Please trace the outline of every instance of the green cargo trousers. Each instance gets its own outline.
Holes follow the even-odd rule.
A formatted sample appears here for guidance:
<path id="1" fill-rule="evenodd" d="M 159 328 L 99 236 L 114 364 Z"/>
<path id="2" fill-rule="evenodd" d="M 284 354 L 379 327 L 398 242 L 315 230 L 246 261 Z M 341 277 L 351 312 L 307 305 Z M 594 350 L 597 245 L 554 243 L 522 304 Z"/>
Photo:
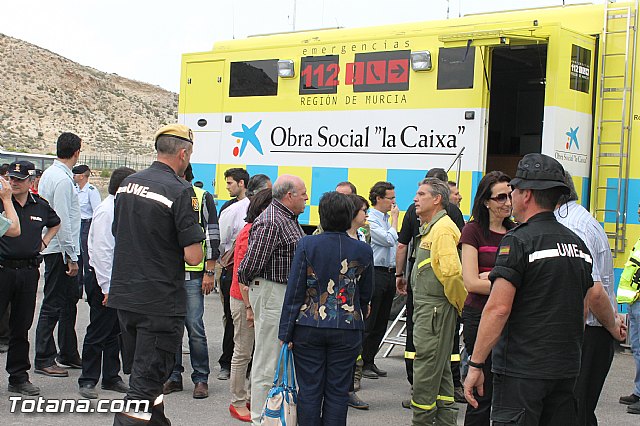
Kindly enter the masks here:
<path id="1" fill-rule="evenodd" d="M 445 297 L 440 297 L 424 294 L 418 288 L 414 290 L 414 326 L 413 337 L 416 353 L 413 366 L 414 372 L 413 395 L 411 403 L 413 411 L 413 425 L 432 426 L 434 423 L 439 426 L 456 426 L 458 409 L 454 400 L 454 388 L 450 365 L 451 351 L 456 324 L 456 310 Z"/>

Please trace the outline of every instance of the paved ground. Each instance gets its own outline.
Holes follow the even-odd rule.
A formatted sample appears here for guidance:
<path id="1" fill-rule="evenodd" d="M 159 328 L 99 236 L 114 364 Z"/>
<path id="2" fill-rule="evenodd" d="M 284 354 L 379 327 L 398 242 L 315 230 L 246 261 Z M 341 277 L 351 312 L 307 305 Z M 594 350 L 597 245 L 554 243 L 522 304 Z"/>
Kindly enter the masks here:
<path id="1" fill-rule="evenodd" d="M 229 417 L 228 408 L 230 397 L 227 381 L 219 381 L 215 378 L 218 368 L 216 361 L 220 355 L 221 335 L 221 306 L 217 293 L 206 297 L 205 321 L 207 329 L 212 370 L 212 377 L 209 382 L 210 398 L 202 400 L 194 400 L 191 396 L 190 369 L 188 360 L 184 363 L 188 373 L 184 375 L 185 391 L 166 396 L 166 412 L 174 425 L 238 425 L 242 423 Z M 409 425 L 411 420 L 411 411 L 401 408 L 400 401 L 408 396 L 408 386 L 405 377 L 401 350 L 396 349 L 389 358 L 377 360 L 377 364 L 389 372 L 389 377 L 376 380 L 363 380 L 363 388 L 360 394 L 361 398 L 371 403 L 372 408 L 368 411 L 349 410 L 348 425 Z M 627 414 L 626 407 L 618 403 L 619 396 L 630 393 L 634 365 L 631 355 L 619 352 L 616 357 L 603 392 L 597 412 L 601 425 L 631 426 L 640 424 L 640 416 Z M 0 380 L 0 425 L 62 425 L 66 426 L 83 425 L 112 425 L 112 415 L 102 414 L 11 414 L 9 397 L 18 395 L 8 393 L 6 374 Z M 45 398 L 63 398 L 78 399 L 77 388 L 78 370 L 70 370 L 70 378 L 51 378 L 39 375 L 31 375 L 32 382 L 41 388 L 41 395 Z M 88 320 L 88 305 L 80 301 L 78 311 L 78 336 L 82 340 Z M 100 398 L 118 398 L 119 394 L 103 391 Z M 462 426 L 464 406 L 459 403 L 460 411 L 458 424 Z M 0 361 L 4 366 L 6 354 L 1 354 Z M 37 319 L 38 306 L 32 330 L 32 337 Z M 39 302 L 42 296 L 40 291 Z"/>

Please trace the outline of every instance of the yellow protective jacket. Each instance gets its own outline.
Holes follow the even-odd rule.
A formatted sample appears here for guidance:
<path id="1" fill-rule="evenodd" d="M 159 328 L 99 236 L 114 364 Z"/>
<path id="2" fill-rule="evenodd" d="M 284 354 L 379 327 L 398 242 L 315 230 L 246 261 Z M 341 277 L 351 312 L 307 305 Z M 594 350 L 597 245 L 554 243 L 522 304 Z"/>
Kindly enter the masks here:
<path id="1" fill-rule="evenodd" d="M 640 238 L 634 246 L 626 263 L 621 276 L 617 292 L 617 302 L 623 304 L 631 304 L 638 300 L 640 293 L 639 284 L 640 286 Z"/>
<path id="2" fill-rule="evenodd" d="M 440 210 L 429 223 L 423 224 L 420 228 L 420 240 L 416 252 L 416 267 L 420 268 L 420 263 L 429 262 L 437 279 L 443 287 L 444 294 L 451 305 L 457 309 L 459 315 L 461 314 L 467 294 L 462 277 L 462 267 L 457 248 L 461 234 L 454 222 L 447 216 L 445 210 Z M 428 259 L 421 259 L 419 251 L 428 251 Z"/>

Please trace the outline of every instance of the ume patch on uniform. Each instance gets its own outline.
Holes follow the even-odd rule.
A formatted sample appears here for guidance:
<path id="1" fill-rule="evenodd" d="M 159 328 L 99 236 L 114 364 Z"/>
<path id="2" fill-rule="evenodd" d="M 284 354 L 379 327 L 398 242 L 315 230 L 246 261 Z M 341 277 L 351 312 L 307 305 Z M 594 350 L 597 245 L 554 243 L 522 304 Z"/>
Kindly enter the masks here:
<path id="1" fill-rule="evenodd" d="M 192 205 L 194 211 L 199 211 L 199 205 L 197 197 L 191 197 Z"/>

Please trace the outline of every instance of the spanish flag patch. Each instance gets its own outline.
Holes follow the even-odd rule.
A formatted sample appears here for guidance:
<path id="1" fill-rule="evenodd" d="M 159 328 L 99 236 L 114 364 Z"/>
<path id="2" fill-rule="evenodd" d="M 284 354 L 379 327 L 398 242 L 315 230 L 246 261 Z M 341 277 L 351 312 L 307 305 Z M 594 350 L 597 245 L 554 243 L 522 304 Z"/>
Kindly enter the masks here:
<path id="1" fill-rule="evenodd" d="M 510 251 L 510 246 L 506 245 L 508 246 L 504 246 L 500 247 L 498 255 L 509 255 Z"/>

